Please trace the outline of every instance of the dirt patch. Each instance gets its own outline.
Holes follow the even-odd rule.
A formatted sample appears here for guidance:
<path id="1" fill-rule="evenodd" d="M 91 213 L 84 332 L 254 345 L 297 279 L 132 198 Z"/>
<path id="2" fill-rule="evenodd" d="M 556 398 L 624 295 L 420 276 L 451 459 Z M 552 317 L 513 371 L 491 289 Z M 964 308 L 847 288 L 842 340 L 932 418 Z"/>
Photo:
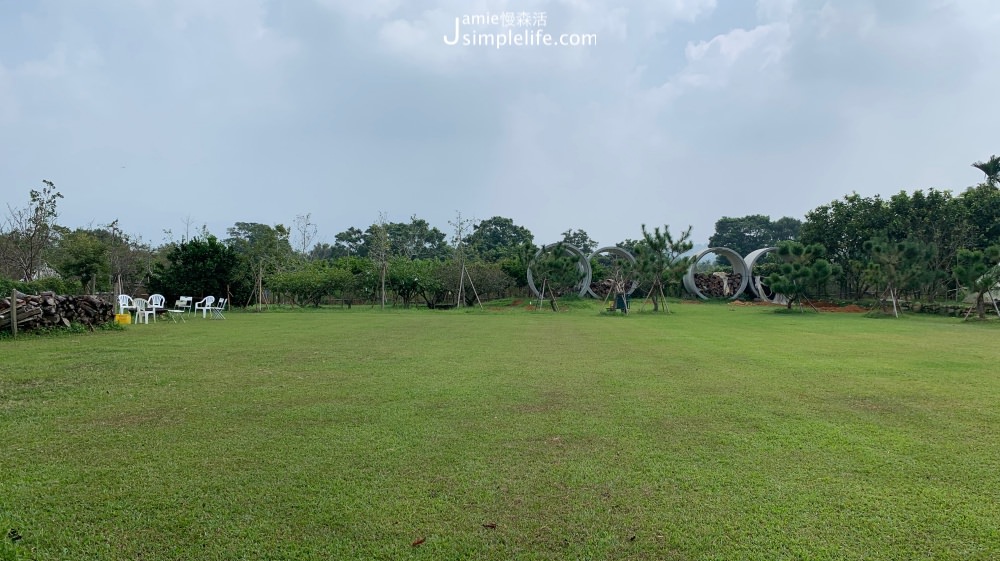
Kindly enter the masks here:
<path id="1" fill-rule="evenodd" d="M 840 305 L 832 302 L 819 301 L 812 303 L 815 308 L 821 311 L 831 312 L 852 313 L 866 313 L 870 310 L 855 304 Z"/>

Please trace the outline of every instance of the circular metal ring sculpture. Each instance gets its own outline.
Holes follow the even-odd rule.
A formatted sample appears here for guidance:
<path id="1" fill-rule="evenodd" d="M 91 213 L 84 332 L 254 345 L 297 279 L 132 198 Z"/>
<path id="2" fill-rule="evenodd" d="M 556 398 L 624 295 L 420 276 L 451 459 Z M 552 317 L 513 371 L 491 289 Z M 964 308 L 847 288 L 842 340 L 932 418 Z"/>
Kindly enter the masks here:
<path id="1" fill-rule="evenodd" d="M 696 286 L 694 278 L 695 270 L 699 261 L 707 254 L 712 253 L 725 258 L 729 261 L 733 268 L 733 273 L 741 274 L 741 280 L 738 289 L 734 290 L 732 295 L 728 300 L 734 300 L 742 294 L 747 287 L 749 282 L 749 273 L 746 262 L 738 253 L 728 248 L 721 247 L 706 249 L 697 254 L 687 272 L 683 278 L 683 285 L 691 294 L 703 300 L 708 300 L 708 296 L 704 295 Z"/>
<path id="2" fill-rule="evenodd" d="M 574 246 L 567 244 L 563 244 L 566 253 L 577 257 L 579 261 L 579 268 L 584 276 L 579 293 L 579 297 L 585 297 L 588 293 L 592 277 L 592 271 L 588 257 L 579 249 Z M 534 284 L 533 275 L 530 266 L 527 269 L 527 279 L 529 287 L 534 295 L 539 298 L 543 298 L 543 296 Z M 555 247 L 559 243 L 554 243 L 542 247 L 536 252 L 535 257 L 540 256 L 543 252 Z"/>
<path id="3" fill-rule="evenodd" d="M 609 246 L 598 249 L 591 254 L 588 260 L 588 265 L 590 260 L 595 259 L 600 254 L 605 253 L 615 255 L 623 258 L 628 261 L 634 266 L 636 265 L 636 258 L 629 252 L 626 249 L 615 246 Z M 639 284 L 638 280 L 633 280 L 630 288 L 626 291 L 626 295 L 630 295 L 638 288 Z M 592 290 L 590 286 L 591 282 L 587 282 L 587 293 L 598 300 L 602 298 Z"/>
<path id="4" fill-rule="evenodd" d="M 772 292 L 772 296 L 768 296 L 764 286 L 762 280 L 759 276 L 753 276 L 753 268 L 758 260 L 765 255 L 771 252 L 776 251 L 777 247 L 769 247 L 756 250 L 747 255 L 745 258 L 746 267 L 750 275 L 751 279 L 749 286 L 752 292 L 756 297 L 773 304 L 786 304 L 787 300 L 784 295 Z"/>

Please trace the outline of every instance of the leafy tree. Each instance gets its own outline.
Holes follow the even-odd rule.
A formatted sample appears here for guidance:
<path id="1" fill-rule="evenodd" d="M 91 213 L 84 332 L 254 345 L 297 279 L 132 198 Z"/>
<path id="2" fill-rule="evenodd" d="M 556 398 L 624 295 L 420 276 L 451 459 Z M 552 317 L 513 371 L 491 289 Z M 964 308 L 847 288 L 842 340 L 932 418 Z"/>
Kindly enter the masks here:
<path id="1" fill-rule="evenodd" d="M 892 304 L 894 317 L 898 317 L 900 306 L 900 291 L 915 290 L 927 276 L 934 273 L 927 267 L 934 254 L 933 248 L 917 241 L 909 240 L 897 242 L 891 242 L 883 236 L 872 239 L 865 243 L 865 248 L 870 252 L 871 260 L 868 266 L 869 274 L 876 285 L 882 286 L 888 295 Z"/>
<path id="2" fill-rule="evenodd" d="M 951 192 L 932 189 L 925 191 L 917 190 L 909 194 L 903 191 L 884 201 L 879 196 L 863 197 L 855 193 L 817 208 L 807 214 L 798 240 L 807 245 L 819 243 L 825 246 L 831 263 L 839 266 L 840 293 L 842 297 L 859 299 L 866 294 L 874 278 L 868 266 L 869 253 L 864 247 L 865 242 L 883 234 L 889 244 L 908 240 L 924 244 L 931 254 L 926 268 L 932 273 L 924 276 L 918 289 L 918 296 L 932 300 L 945 294 L 954 281 L 953 269 L 959 249 L 984 250 L 1000 237 L 1000 157 L 995 155 L 985 162 L 975 162 L 973 166 L 985 173 L 984 183 L 968 189 L 959 196 L 952 196 Z"/>
<path id="3" fill-rule="evenodd" d="M 99 230 L 95 232 L 83 229 L 77 229 L 73 231 L 65 230 L 59 237 L 58 247 L 53 253 L 53 265 L 63 278 L 75 278 L 79 279 L 84 289 L 92 293 L 97 292 L 98 288 L 105 290 L 109 288 L 109 276 L 110 266 L 108 245 L 99 236 L 105 232 Z"/>
<path id="4" fill-rule="evenodd" d="M 16 290 L 25 294 L 38 294 L 47 291 L 62 295 L 69 294 L 79 294 L 82 290 L 82 286 L 76 281 L 71 281 L 57 277 L 45 277 L 37 280 L 25 282 L 0 278 L 0 294 L 5 294 L 9 296 L 12 291 Z"/>
<path id="5" fill-rule="evenodd" d="M 467 265 L 467 271 L 474 284 L 476 290 L 481 299 L 486 300 L 501 298 L 508 295 L 508 291 L 517 284 L 504 270 L 501 263 L 474 262 Z M 470 291 L 466 291 L 466 305 L 472 305 L 475 295 Z"/>
<path id="6" fill-rule="evenodd" d="M 680 283 L 681 278 L 689 266 L 691 258 L 681 256 L 693 248 L 693 244 L 690 240 L 691 225 L 675 239 L 671 234 L 666 224 L 662 230 L 657 225 L 651 233 L 643 223 L 642 228 L 643 241 L 636 245 L 638 274 L 641 283 L 649 287 L 648 295 L 653 302 L 653 312 L 658 311 L 661 301 L 664 311 L 669 313 L 663 288 Z"/>
<path id="7" fill-rule="evenodd" d="M 953 277 L 951 270 L 960 248 L 984 249 L 1000 236 L 1000 189 L 991 183 L 990 174 L 994 164 L 1000 164 L 991 158 L 992 162 L 978 162 L 987 176 L 987 182 L 967 190 L 957 197 L 946 191 L 932 189 L 907 192 L 901 191 L 887 200 L 877 197 L 863 197 L 854 193 L 808 213 L 799 240 L 805 244 L 820 243 L 826 247 L 831 262 L 840 266 L 840 292 L 842 297 L 860 298 L 867 292 L 873 278 L 868 268 L 868 252 L 864 248 L 864 242 L 884 234 L 888 242 L 895 243 L 907 240 L 922 243 L 933 251 L 927 266 L 933 273 L 925 277 L 919 288 L 921 296 L 932 300 L 946 292 Z"/>
<path id="8" fill-rule="evenodd" d="M 961 249 L 958 254 L 957 263 L 953 270 L 956 280 L 976 296 L 976 306 L 977 314 L 980 319 L 985 319 L 985 294 L 996 288 L 1000 281 L 1000 245 L 994 244 L 982 250 Z"/>
<path id="9" fill-rule="evenodd" d="M 997 186 L 986 183 L 966 190 L 961 196 L 961 200 L 964 204 L 966 215 L 970 230 L 968 249 L 984 249 L 991 245 L 995 240 L 1000 239 L 1000 190 Z"/>
<path id="10" fill-rule="evenodd" d="M 422 279 L 429 275 L 428 268 L 428 262 L 424 260 L 415 260 L 400 256 L 392 257 L 388 272 L 388 286 L 402 301 L 404 307 L 408 309 L 412 301 L 420 292 Z"/>
<path id="11" fill-rule="evenodd" d="M 4 223 L 0 225 L 0 267 L 27 281 L 33 280 L 42 266 L 44 253 L 50 249 L 56 232 L 55 221 L 58 216 L 57 203 L 64 196 L 55 189 L 53 182 L 44 179 L 41 190 L 30 190 L 30 202 L 27 208 L 16 208 L 8 206 L 8 215 Z"/>
<path id="12" fill-rule="evenodd" d="M 308 303 L 318 308 L 324 298 L 341 294 L 348 290 L 352 279 L 350 271 L 341 267 L 337 267 L 325 261 L 313 261 L 297 269 L 279 272 L 271 276 L 268 280 L 268 286 L 277 293 L 290 294 L 298 304 L 303 305 Z"/>
<path id="13" fill-rule="evenodd" d="M 616 247 L 622 248 L 630 253 L 634 256 L 636 255 L 638 250 L 637 247 L 643 240 L 634 240 L 629 238 L 616 244 Z"/>
<path id="14" fill-rule="evenodd" d="M 798 219 L 790 217 L 783 217 L 771 223 L 771 228 L 772 236 L 770 245 L 775 245 L 777 242 L 785 240 L 795 240 L 799 238 L 801 231 L 802 221 Z"/>
<path id="15" fill-rule="evenodd" d="M 562 233 L 563 237 L 562 242 L 573 246 L 579 249 L 586 255 L 590 255 L 597 247 L 597 242 L 591 238 L 583 229 L 577 230 L 570 229 Z"/>
<path id="16" fill-rule="evenodd" d="M 499 298 L 507 295 L 507 291 L 516 284 L 513 279 L 505 272 L 500 263 L 488 263 L 479 261 L 466 263 L 467 276 L 461 300 L 463 305 L 472 306 L 476 304 L 477 295 L 482 300 Z M 425 273 L 421 278 L 421 294 L 430 307 L 446 300 L 453 301 L 460 290 L 460 263 L 456 261 L 424 261 L 428 266 L 430 274 Z M 468 286 L 471 278 L 472 287 Z"/>
<path id="17" fill-rule="evenodd" d="M 502 271 L 511 278 L 515 286 L 522 288 L 527 288 L 527 270 L 531 262 L 538 251 L 538 247 L 529 241 L 520 243 L 510 257 L 504 258 L 499 264 Z"/>
<path id="18" fill-rule="evenodd" d="M 164 294 L 170 301 L 182 295 L 189 295 L 197 298 L 209 295 L 220 297 L 226 295 L 239 265 L 239 258 L 234 250 L 219 241 L 216 237 L 210 235 L 205 238 L 195 237 L 189 241 L 169 246 L 166 255 L 166 263 L 156 263 L 150 282 L 151 291 Z"/>
<path id="19" fill-rule="evenodd" d="M 985 162 L 980 161 L 973 163 L 972 166 L 982 171 L 985 175 L 986 184 L 995 187 L 1000 179 L 1000 157 L 993 155 Z"/>
<path id="20" fill-rule="evenodd" d="M 781 261 L 778 272 L 771 274 L 767 279 L 766 283 L 772 290 L 785 296 L 787 300 L 787 308 L 791 309 L 793 302 L 799 302 L 806 296 L 809 286 L 824 283 L 837 269 L 824 258 L 825 250 L 821 244 L 812 244 L 807 246 L 795 241 L 782 241 L 777 244 L 777 248 L 774 253 Z"/>
<path id="21" fill-rule="evenodd" d="M 278 224 L 273 227 L 259 223 L 237 222 L 227 230 L 229 237 L 225 242 L 242 260 L 254 265 L 265 263 L 265 272 L 272 272 L 278 270 L 291 263 L 294 253 L 290 241 L 290 230 L 282 224 Z"/>
<path id="22" fill-rule="evenodd" d="M 339 233 L 335 235 L 334 253 L 334 257 L 348 256 L 367 257 L 367 248 L 365 245 L 365 232 L 355 227 L 351 227 L 347 230 Z"/>
<path id="23" fill-rule="evenodd" d="M 565 293 L 574 289 L 579 283 L 584 274 L 579 268 L 579 258 L 573 253 L 569 251 L 564 242 L 560 242 L 540 252 L 532 259 L 530 266 L 535 286 L 539 288 L 542 299 L 548 293 L 550 305 L 553 311 L 558 311 L 556 299 Z"/>
<path id="24" fill-rule="evenodd" d="M 353 282 L 353 274 L 347 269 L 337 267 L 327 262 L 317 262 L 320 264 L 311 266 L 317 270 L 317 276 L 321 282 L 321 291 L 322 297 L 332 297 L 339 296 L 342 298 L 350 292 Z M 315 306 L 319 305 L 319 298 L 313 300 Z"/>
<path id="25" fill-rule="evenodd" d="M 371 260 L 355 256 L 344 256 L 333 261 L 333 266 L 348 272 L 350 277 L 341 294 L 349 309 L 355 299 L 372 300 L 378 292 L 379 284 L 378 272 Z"/>
<path id="26" fill-rule="evenodd" d="M 439 259 L 447 257 L 450 251 L 446 241 L 446 235 L 437 228 L 432 226 L 425 220 L 412 216 L 409 223 L 386 223 L 386 231 L 389 241 L 389 255 L 401 256 L 411 259 Z M 376 243 L 374 230 L 370 228 L 366 235 L 366 245 Z"/>
<path id="27" fill-rule="evenodd" d="M 428 307 L 433 309 L 440 303 L 453 300 L 458 288 L 459 276 L 461 272 L 459 262 L 453 261 L 425 261 L 427 268 L 419 278 L 419 293 Z"/>
<path id="28" fill-rule="evenodd" d="M 326 243 L 316 243 L 309 252 L 308 257 L 311 260 L 331 260 L 340 256 L 336 247 Z"/>
<path id="29" fill-rule="evenodd" d="M 512 219 L 498 216 L 481 221 L 473 226 L 473 232 L 467 237 L 466 242 L 474 255 L 485 262 L 495 262 L 516 257 L 519 246 L 533 241 L 533 236 L 529 230 L 514 223 Z"/>
<path id="30" fill-rule="evenodd" d="M 387 240 L 387 256 L 402 256 L 411 259 L 442 259 L 447 257 L 450 253 L 445 234 L 435 227 L 431 227 L 426 220 L 412 216 L 409 223 L 389 222 L 383 217 L 385 231 L 384 236 Z M 337 240 L 335 246 L 350 255 L 355 255 L 372 258 L 375 249 L 381 249 L 381 233 L 379 223 L 374 223 L 364 231 L 352 228 L 335 236 Z"/>
<path id="31" fill-rule="evenodd" d="M 416 278 L 418 278 L 418 293 L 431 309 L 443 302 L 453 302 L 459 290 L 460 280 L 460 262 L 453 260 L 446 261 L 426 260 L 412 261 L 416 269 Z M 483 299 L 496 298 L 506 295 L 507 290 L 514 285 L 514 280 L 504 272 L 500 263 L 471 262 L 466 264 L 467 278 L 471 278 L 476 290 L 466 289 L 463 293 L 463 303 L 470 306 L 476 304 L 476 293 Z"/>
<path id="32" fill-rule="evenodd" d="M 919 276 L 917 290 L 922 297 L 932 300 L 946 292 L 948 282 L 952 277 L 951 270 L 959 248 L 968 246 L 972 239 L 973 229 L 967 218 L 967 210 L 962 200 L 952 196 L 950 192 L 931 189 L 926 192 L 918 189 L 911 194 L 902 191 L 887 200 L 887 210 L 890 218 L 885 236 L 887 242 L 896 243 L 906 241 L 920 244 L 927 253 L 924 274 Z"/>
<path id="33" fill-rule="evenodd" d="M 737 218 L 723 217 L 716 222 L 714 234 L 709 238 L 709 246 L 714 247 L 725 247 L 731 249 L 744 256 L 755 250 L 773 246 L 779 241 L 796 239 L 799 235 L 802 223 L 798 220 L 790 217 L 784 217 L 773 223 L 769 216 L 757 214 Z M 726 262 L 724 257 L 718 257 L 719 264 Z"/>
<path id="34" fill-rule="evenodd" d="M 229 237 L 225 242 L 237 257 L 238 265 L 233 274 L 231 290 L 233 298 L 238 302 L 249 302 L 259 275 L 263 279 L 293 265 L 297 258 L 290 242 L 290 230 L 280 223 L 273 227 L 259 223 L 238 222 L 227 230 Z"/>
<path id="35" fill-rule="evenodd" d="M 868 254 L 863 243 L 889 228 L 892 218 L 887 205 L 879 196 L 865 197 L 853 193 L 843 198 L 819 207 L 807 213 L 799 240 L 805 247 L 817 244 L 824 246 L 830 262 L 834 265 L 840 280 L 840 292 L 843 297 L 862 298 L 868 288 L 867 264 Z"/>

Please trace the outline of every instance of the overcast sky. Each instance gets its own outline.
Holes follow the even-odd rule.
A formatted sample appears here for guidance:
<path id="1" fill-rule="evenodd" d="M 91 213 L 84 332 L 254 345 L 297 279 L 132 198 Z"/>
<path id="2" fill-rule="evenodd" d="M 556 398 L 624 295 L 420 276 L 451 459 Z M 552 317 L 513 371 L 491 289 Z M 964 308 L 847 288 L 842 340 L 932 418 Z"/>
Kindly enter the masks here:
<path id="1" fill-rule="evenodd" d="M 407 221 L 413 213 L 446 231 L 457 210 L 470 219 L 504 215 L 534 232 L 536 243 L 555 242 L 566 228 L 584 229 L 603 246 L 640 235 L 640 224 L 692 227 L 695 242 L 707 241 L 719 217 L 758 214 L 803 218 L 807 211 L 854 191 L 866 196 L 931 187 L 959 192 L 983 178 L 970 164 L 999 152 L 1000 3 L 993 0 L 638 0 L 486 0 L 96 0 L 0 0 L 0 203 L 26 205 L 29 190 L 48 178 L 63 194 L 60 222 L 71 227 L 105 224 L 118 217 L 124 229 L 159 245 L 166 229 L 182 235 L 187 218 L 220 236 L 236 221 L 291 224 L 297 214 L 310 213 L 323 242 L 351 226 L 366 227 L 384 210 L 390 221 Z M 501 24 L 462 27 L 463 34 L 548 33 L 554 41 L 590 38 L 591 46 L 448 46 L 458 17 L 499 14 Z M 528 15 L 506 23 L 504 13 Z"/>

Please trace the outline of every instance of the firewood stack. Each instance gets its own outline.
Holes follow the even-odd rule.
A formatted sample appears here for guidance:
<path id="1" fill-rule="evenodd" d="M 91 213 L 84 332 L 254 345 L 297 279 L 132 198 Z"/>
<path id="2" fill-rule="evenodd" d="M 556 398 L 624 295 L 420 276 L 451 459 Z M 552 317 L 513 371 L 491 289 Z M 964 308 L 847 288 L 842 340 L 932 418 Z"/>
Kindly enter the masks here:
<path id="1" fill-rule="evenodd" d="M 694 276 L 695 285 L 702 294 L 710 298 L 729 298 L 733 296 L 735 291 L 739 288 L 742 280 L 742 275 L 738 273 L 732 273 L 717 272 L 713 273 L 696 273 Z"/>
<path id="2" fill-rule="evenodd" d="M 602 298 L 607 296 L 612 290 L 616 281 L 611 278 L 601 280 L 592 282 L 590 287 L 593 292 Z"/>
<path id="3" fill-rule="evenodd" d="M 61 326 L 69 327 L 71 323 L 78 323 L 90 327 L 114 321 L 115 305 L 94 296 L 67 296 L 57 295 L 51 292 L 43 292 L 38 295 L 29 295 L 18 293 L 15 300 L 17 325 L 18 331 Z M 9 296 L 0 300 L 0 330 L 10 330 L 12 317 L 11 308 L 11 299 Z"/>

